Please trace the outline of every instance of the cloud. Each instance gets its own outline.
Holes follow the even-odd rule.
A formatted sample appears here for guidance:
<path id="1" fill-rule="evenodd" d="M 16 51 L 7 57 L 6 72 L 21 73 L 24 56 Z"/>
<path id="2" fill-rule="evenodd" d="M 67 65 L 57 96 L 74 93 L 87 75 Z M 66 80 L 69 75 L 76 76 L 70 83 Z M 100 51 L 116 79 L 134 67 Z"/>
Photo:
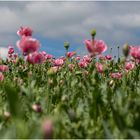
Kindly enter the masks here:
<path id="1" fill-rule="evenodd" d="M 31 1 L 29 2 L 0 2 L 0 20 L 1 18 L 0 27 L 1 30 L 0 35 L 0 45 L 8 46 L 8 42 L 10 44 L 15 44 L 17 39 L 16 32 L 21 25 L 26 25 L 32 27 L 36 35 L 41 36 L 47 39 L 61 40 L 65 40 L 69 39 L 75 42 L 81 42 L 82 43 L 84 39 L 90 38 L 89 31 L 93 28 L 97 28 L 97 38 L 105 40 L 109 47 L 113 47 L 117 45 L 122 45 L 126 42 L 129 42 L 133 44 L 140 44 L 139 37 L 138 29 L 140 28 L 140 12 L 139 8 L 140 2 L 69 2 L 39 2 Z"/>
<path id="2" fill-rule="evenodd" d="M 9 48 L 1 47 L 0 48 L 0 57 L 4 58 L 7 57 L 8 49 Z"/>

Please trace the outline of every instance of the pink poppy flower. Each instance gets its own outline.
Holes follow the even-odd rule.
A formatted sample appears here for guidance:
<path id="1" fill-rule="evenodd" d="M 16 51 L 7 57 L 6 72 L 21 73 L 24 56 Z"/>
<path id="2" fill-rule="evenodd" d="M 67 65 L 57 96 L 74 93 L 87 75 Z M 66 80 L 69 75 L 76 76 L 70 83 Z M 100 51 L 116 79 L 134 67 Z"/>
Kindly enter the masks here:
<path id="1" fill-rule="evenodd" d="M 66 57 L 62 56 L 59 58 L 62 59 L 64 61 L 66 61 Z"/>
<path id="2" fill-rule="evenodd" d="M 102 55 L 99 55 L 99 59 L 102 60 L 106 60 L 106 57 Z"/>
<path id="3" fill-rule="evenodd" d="M 118 72 L 114 73 L 111 73 L 110 76 L 115 79 L 121 79 L 122 77 L 122 73 Z"/>
<path id="4" fill-rule="evenodd" d="M 135 66 L 135 64 L 131 62 L 126 62 L 125 65 L 125 69 L 129 71 L 129 70 L 133 70 Z"/>
<path id="5" fill-rule="evenodd" d="M 8 49 L 8 54 L 13 54 L 14 52 L 14 48 L 11 46 L 9 46 Z"/>
<path id="6" fill-rule="evenodd" d="M 77 55 L 76 60 L 80 60 L 81 58 L 82 57 L 78 56 Z"/>
<path id="7" fill-rule="evenodd" d="M 45 56 L 48 54 L 44 51 L 41 51 L 41 53 Z"/>
<path id="8" fill-rule="evenodd" d="M 106 60 L 111 60 L 112 58 L 112 56 L 111 55 L 107 55 L 105 56 Z"/>
<path id="9" fill-rule="evenodd" d="M 4 76 L 1 72 L 0 74 L 0 81 L 3 81 L 4 80 Z"/>
<path id="10" fill-rule="evenodd" d="M 79 67 L 84 68 L 85 68 L 89 65 L 88 64 L 87 62 L 82 60 L 82 61 L 79 62 Z"/>
<path id="11" fill-rule="evenodd" d="M 70 58 L 76 54 L 76 52 L 67 52 L 66 56 Z"/>
<path id="12" fill-rule="evenodd" d="M 103 73 L 104 72 L 103 65 L 101 63 L 97 62 L 96 61 L 95 67 L 96 65 L 96 68 L 99 73 Z"/>
<path id="13" fill-rule="evenodd" d="M 50 54 L 46 54 L 45 57 L 47 59 L 52 59 L 53 57 L 54 56 Z"/>
<path id="14" fill-rule="evenodd" d="M 45 60 L 44 54 L 43 56 L 41 52 L 33 52 L 35 53 L 30 53 L 27 57 L 27 61 L 31 63 L 32 64 L 40 64 L 44 62 Z"/>
<path id="15" fill-rule="evenodd" d="M 39 49 L 40 45 L 39 41 L 33 38 L 29 37 L 22 37 L 20 41 L 17 42 L 17 46 L 21 52 L 25 55 L 27 55 L 27 54 L 35 52 Z"/>
<path id="16" fill-rule="evenodd" d="M 86 46 L 86 47 L 89 52 L 90 53 L 95 56 L 101 54 L 107 50 L 107 46 L 104 41 L 100 40 L 85 40 L 84 42 Z"/>
<path id="17" fill-rule="evenodd" d="M 17 35 L 21 36 L 19 37 L 28 36 L 32 36 L 32 34 L 33 32 L 31 28 L 27 27 L 19 27 L 21 28 L 17 31 Z"/>
<path id="18" fill-rule="evenodd" d="M 82 57 L 83 61 L 85 61 L 89 63 L 93 60 L 92 59 L 89 55 L 85 55 L 84 57 L 83 55 L 83 59 Z"/>
<path id="19" fill-rule="evenodd" d="M 5 72 L 9 70 L 9 67 L 6 65 L 0 65 L 0 72 Z"/>
<path id="20" fill-rule="evenodd" d="M 74 66 L 74 64 L 69 64 L 68 66 L 71 72 L 72 70 L 73 72 Z"/>
<path id="21" fill-rule="evenodd" d="M 64 60 L 60 58 L 57 59 L 53 61 L 55 67 L 56 66 L 62 66 L 64 64 Z"/>
<path id="22" fill-rule="evenodd" d="M 133 58 L 138 59 L 140 59 L 140 46 L 134 46 L 136 47 L 130 46 L 130 54 Z"/>
<path id="23" fill-rule="evenodd" d="M 140 63 L 140 59 L 136 59 L 136 61 L 139 65 Z"/>
<path id="24" fill-rule="evenodd" d="M 18 53 L 14 53 L 13 56 L 14 60 L 15 59 L 18 57 Z"/>
<path id="25" fill-rule="evenodd" d="M 7 54 L 9 55 L 6 57 L 11 58 L 14 56 L 12 54 Z"/>
<path id="26" fill-rule="evenodd" d="M 53 137 L 54 130 L 54 126 L 52 120 L 48 119 L 46 120 L 44 121 L 46 122 L 43 122 L 42 128 L 44 139 L 52 139 Z"/>

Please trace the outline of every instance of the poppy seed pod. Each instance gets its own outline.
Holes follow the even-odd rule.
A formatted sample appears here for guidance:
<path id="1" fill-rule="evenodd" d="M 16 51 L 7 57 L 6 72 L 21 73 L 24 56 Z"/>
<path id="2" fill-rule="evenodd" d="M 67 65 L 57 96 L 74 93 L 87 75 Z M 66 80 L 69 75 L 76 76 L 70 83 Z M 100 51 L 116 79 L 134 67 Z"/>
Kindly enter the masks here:
<path id="1" fill-rule="evenodd" d="M 92 29 L 91 32 L 92 39 L 94 39 L 96 35 L 96 29 Z"/>
<path id="2" fill-rule="evenodd" d="M 64 46 L 66 49 L 67 51 L 70 45 L 69 42 L 64 42 Z"/>
<path id="3" fill-rule="evenodd" d="M 129 54 L 129 45 L 126 43 L 123 47 L 123 53 L 126 58 Z"/>

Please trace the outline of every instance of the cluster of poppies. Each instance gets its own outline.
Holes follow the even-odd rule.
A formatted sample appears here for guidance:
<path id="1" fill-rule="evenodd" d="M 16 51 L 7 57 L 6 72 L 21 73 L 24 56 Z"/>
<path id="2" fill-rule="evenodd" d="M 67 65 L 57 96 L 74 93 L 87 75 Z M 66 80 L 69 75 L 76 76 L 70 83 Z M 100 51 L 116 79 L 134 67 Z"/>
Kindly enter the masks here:
<path id="1" fill-rule="evenodd" d="M 77 55 L 76 56 L 76 52 L 66 52 L 66 56 L 61 57 L 56 59 L 52 56 L 54 55 L 49 54 L 44 51 L 39 51 L 40 46 L 40 42 L 36 39 L 32 37 L 33 32 L 31 28 L 27 27 L 22 27 L 17 31 L 17 35 L 21 38 L 19 39 L 21 40 L 17 41 L 17 46 L 23 55 L 26 61 L 32 64 L 41 64 L 47 61 L 51 62 L 52 68 L 55 72 L 56 71 L 60 69 L 64 64 L 66 59 L 69 58 L 73 58 L 78 62 L 78 66 L 81 68 L 87 68 L 93 58 L 98 57 L 100 61 L 101 60 L 104 60 L 101 62 L 107 61 L 111 61 L 112 59 L 112 55 L 108 55 L 104 56 L 102 55 L 107 49 L 108 48 L 106 44 L 103 40 L 99 40 L 95 39 L 96 33 L 96 29 L 91 32 L 92 39 L 90 40 L 85 40 L 84 43 L 89 53 L 89 54 L 82 57 Z M 134 46 L 125 45 L 124 49 L 123 49 L 125 57 L 125 63 L 123 67 L 121 68 L 127 72 L 131 70 L 134 69 L 135 65 L 140 63 L 140 47 Z M 18 55 L 14 50 L 14 47 L 10 46 L 9 45 L 8 52 L 8 59 L 14 63 L 18 62 L 17 61 Z M 106 63 L 96 62 L 95 66 L 98 72 L 102 74 L 107 66 Z M 122 78 L 124 72 L 120 71 L 116 71 L 118 72 L 111 72 L 110 75 L 112 78 L 116 78 L 118 79 Z M 1 73 L 8 70 L 8 66 L 4 65 L 0 65 L 0 81 L 4 80 L 4 75 Z M 68 66 L 71 71 L 74 69 L 75 65 L 72 63 L 68 65 Z M 68 42 L 66 46 L 65 47 L 67 51 L 69 47 L 69 46 Z M 131 56 L 131 58 L 128 58 L 129 53 Z"/>

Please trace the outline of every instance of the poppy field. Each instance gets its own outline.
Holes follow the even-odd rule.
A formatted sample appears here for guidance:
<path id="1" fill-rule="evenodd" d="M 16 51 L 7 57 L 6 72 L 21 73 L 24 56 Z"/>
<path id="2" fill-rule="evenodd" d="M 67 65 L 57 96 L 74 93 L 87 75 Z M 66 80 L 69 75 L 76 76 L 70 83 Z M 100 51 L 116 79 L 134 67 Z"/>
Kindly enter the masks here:
<path id="1" fill-rule="evenodd" d="M 104 56 L 104 52 L 109 48 L 104 41 L 96 39 L 96 31 L 94 28 L 89 35 L 90 40 L 84 40 L 83 42 L 89 53 L 83 56 L 79 56 L 76 52 L 70 52 L 69 49 L 70 45 L 69 42 L 64 42 L 64 56 L 57 58 L 50 54 L 44 51 L 40 51 L 41 46 L 39 40 L 34 38 L 32 29 L 28 27 L 21 27 L 17 32 L 19 39 L 15 47 L 17 47 L 21 53 L 21 54 L 16 53 L 13 46 L 8 47 L 7 59 L 0 58 L 0 138 L 37 139 L 58 139 L 67 139 L 65 138 L 74 139 L 87 138 L 91 139 L 114 138 L 140 138 L 140 46 L 136 46 L 125 44 L 121 47 L 123 56 L 116 59 L 110 54 Z"/>

